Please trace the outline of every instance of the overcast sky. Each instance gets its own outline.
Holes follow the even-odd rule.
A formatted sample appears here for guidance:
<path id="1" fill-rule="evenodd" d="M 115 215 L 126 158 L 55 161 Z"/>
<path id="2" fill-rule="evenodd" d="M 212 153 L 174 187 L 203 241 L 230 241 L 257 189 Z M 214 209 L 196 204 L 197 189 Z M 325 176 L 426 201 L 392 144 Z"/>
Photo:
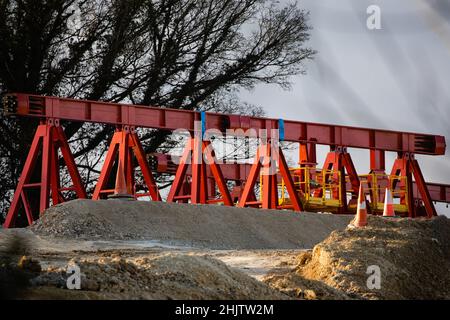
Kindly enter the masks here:
<path id="1" fill-rule="evenodd" d="M 445 135 L 449 146 L 450 142 L 450 80 L 450 6 L 447 1 L 437 0 L 304 0 L 299 2 L 299 6 L 310 11 L 310 23 L 313 28 L 309 45 L 318 51 L 316 59 L 306 64 L 307 75 L 293 78 L 292 90 L 284 91 L 275 86 L 262 85 L 250 92 L 242 92 L 243 100 L 263 107 L 269 116 L 288 119 L 378 128 Z M 450 156 L 447 146 L 447 155 L 435 157 L 418 157 L 426 180 L 450 184 Z M 377 4 L 381 9 L 381 30 L 369 30 L 366 25 L 368 5 Z M 358 171 L 362 174 L 368 172 L 369 156 L 367 151 L 351 151 Z M 392 165 L 395 154 L 388 154 L 387 167 Z M 322 162 L 326 149 L 320 148 Z M 440 206 L 448 215 L 450 211 Z"/>

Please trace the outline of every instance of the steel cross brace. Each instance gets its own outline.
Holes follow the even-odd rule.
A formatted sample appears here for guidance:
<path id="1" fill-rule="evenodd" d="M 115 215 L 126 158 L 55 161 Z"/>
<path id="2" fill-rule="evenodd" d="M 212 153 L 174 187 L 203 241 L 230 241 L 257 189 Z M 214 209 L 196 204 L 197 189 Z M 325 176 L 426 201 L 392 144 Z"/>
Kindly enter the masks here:
<path id="1" fill-rule="evenodd" d="M 87 198 L 86 192 L 65 135 L 63 130 L 60 126 L 59 119 L 47 119 L 46 123 L 41 123 L 38 127 L 35 134 L 22 172 L 9 210 L 4 225 L 5 228 L 10 228 L 15 226 L 16 220 L 19 214 L 19 210 L 22 206 L 26 215 L 28 224 L 31 225 L 38 216 L 44 212 L 49 206 L 50 194 L 52 201 L 52 205 L 56 205 L 65 201 L 62 191 L 75 191 L 78 198 Z M 59 149 L 73 183 L 73 187 L 67 188 L 61 188 L 60 175 L 60 163 L 58 153 Z M 32 188 L 40 188 L 39 205 L 39 212 L 34 212 L 31 208 L 27 191 Z M 40 154 L 41 166 L 40 172 L 35 171 L 36 164 Z M 36 173 L 40 173 L 39 177 L 39 181 L 35 182 L 30 181 L 35 177 Z"/>

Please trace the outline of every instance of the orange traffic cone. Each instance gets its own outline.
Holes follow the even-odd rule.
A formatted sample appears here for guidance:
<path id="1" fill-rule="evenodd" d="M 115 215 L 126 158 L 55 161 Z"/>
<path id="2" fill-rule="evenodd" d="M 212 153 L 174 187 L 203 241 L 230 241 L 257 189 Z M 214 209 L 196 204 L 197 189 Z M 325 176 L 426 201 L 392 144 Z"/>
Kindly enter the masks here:
<path id="1" fill-rule="evenodd" d="M 366 200 L 363 187 L 361 182 L 360 186 L 358 200 L 357 210 L 355 218 L 352 223 L 351 227 L 365 227 L 367 224 L 367 215 Z"/>
<path id="2" fill-rule="evenodd" d="M 386 188 L 385 197 L 384 207 L 383 216 L 386 217 L 394 217 L 395 215 L 395 213 L 393 203 L 393 198 L 391 190 L 388 188 Z"/>

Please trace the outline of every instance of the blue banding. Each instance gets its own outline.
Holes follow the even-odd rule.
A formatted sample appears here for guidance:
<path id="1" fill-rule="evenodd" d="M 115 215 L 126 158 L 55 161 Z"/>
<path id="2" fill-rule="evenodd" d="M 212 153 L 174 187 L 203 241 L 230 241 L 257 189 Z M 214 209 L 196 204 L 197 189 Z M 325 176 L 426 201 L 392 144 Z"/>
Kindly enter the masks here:
<path id="1" fill-rule="evenodd" d="M 201 113 L 201 123 L 202 139 L 203 139 L 205 135 L 206 131 L 206 114 L 203 110 Z"/>
<path id="2" fill-rule="evenodd" d="M 278 122 L 279 136 L 279 140 L 282 141 L 284 140 L 285 136 L 285 130 L 284 121 L 283 119 L 279 119 Z"/>

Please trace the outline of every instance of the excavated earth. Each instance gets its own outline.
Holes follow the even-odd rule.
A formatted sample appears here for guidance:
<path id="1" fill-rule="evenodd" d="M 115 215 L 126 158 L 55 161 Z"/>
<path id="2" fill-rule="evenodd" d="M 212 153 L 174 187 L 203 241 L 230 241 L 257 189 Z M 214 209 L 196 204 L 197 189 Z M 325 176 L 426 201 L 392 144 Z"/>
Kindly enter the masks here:
<path id="1" fill-rule="evenodd" d="M 416 220 L 392 218 L 370 217 L 368 226 L 363 228 L 334 231 L 326 240 L 315 246 L 313 250 L 300 254 L 297 259 L 297 266 L 286 272 L 266 276 L 263 281 L 293 297 L 303 297 L 317 299 L 450 299 L 450 220 L 443 216 L 428 220 Z M 378 283 L 373 276 L 378 276 Z"/>
<path id="2" fill-rule="evenodd" d="M 49 208 L 34 225 L 26 229 L 0 230 L 0 296 L 8 298 L 43 299 L 444 299 L 450 298 L 450 221 L 443 216 L 428 220 L 370 217 L 368 227 L 360 229 L 347 228 L 353 216 L 234 208 L 219 206 L 185 205 L 149 202 L 108 200 L 104 201 L 77 200 Z M 81 290 L 67 290 L 68 268 L 77 266 L 81 273 Z M 379 268 L 379 287 L 368 286 L 368 268 Z"/>
<path id="3" fill-rule="evenodd" d="M 310 248 L 327 237 L 331 231 L 346 228 L 352 216 L 343 216 L 308 213 L 300 214 L 289 211 L 246 209 L 222 206 L 178 204 L 155 202 L 109 200 L 102 201 L 75 200 L 49 209 L 31 228 L 36 234 L 64 238 L 73 238 L 91 240 L 158 240 L 167 244 L 176 245 L 202 247 L 213 249 L 297 249 Z"/>

